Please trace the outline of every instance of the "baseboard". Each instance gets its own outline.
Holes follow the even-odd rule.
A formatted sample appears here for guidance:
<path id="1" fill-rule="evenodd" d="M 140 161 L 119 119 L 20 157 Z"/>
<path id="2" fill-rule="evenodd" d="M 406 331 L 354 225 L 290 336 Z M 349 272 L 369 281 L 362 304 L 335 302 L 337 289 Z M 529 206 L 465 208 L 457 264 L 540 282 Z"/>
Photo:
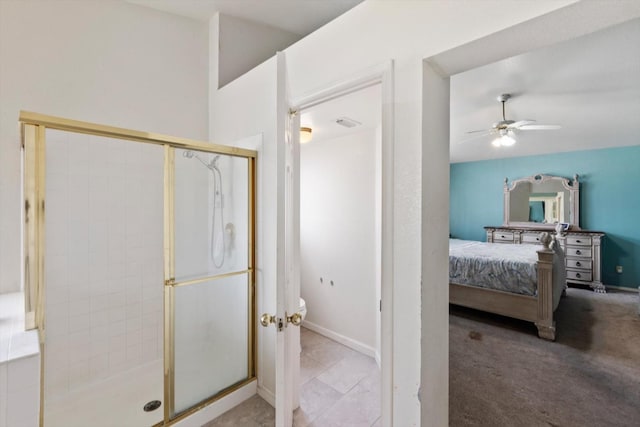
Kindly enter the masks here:
<path id="1" fill-rule="evenodd" d="M 301 325 L 317 333 L 333 340 L 365 355 L 372 357 L 376 357 L 376 352 L 374 348 L 360 342 L 327 329 L 311 322 L 305 319 Z"/>
<path id="2" fill-rule="evenodd" d="M 177 427 L 199 427 L 214 419 L 255 395 L 257 391 L 257 380 L 252 382 L 203 408 L 173 425 Z"/>
<path id="3" fill-rule="evenodd" d="M 268 403 L 272 406 L 275 407 L 275 395 L 271 391 L 259 386 L 258 386 L 257 390 L 257 394 L 261 397 Z"/>
<path id="4" fill-rule="evenodd" d="M 637 293 L 639 292 L 639 288 L 635 287 L 623 287 L 619 286 L 605 285 L 606 289 L 615 289 L 613 290 L 628 292 L 633 293 Z"/>

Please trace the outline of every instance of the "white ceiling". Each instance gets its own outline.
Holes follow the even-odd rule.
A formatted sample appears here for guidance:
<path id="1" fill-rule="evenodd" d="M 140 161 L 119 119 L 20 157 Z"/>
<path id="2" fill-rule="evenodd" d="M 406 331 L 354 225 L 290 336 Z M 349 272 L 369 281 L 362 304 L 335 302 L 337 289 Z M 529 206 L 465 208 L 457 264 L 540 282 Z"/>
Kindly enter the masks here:
<path id="1" fill-rule="evenodd" d="M 461 162 L 640 144 L 640 18 L 579 38 L 480 67 L 451 77 L 450 154 L 451 162 Z M 363 0 L 126 0 L 134 3 L 205 21 L 218 12 L 263 23 L 302 35 L 306 35 L 350 9 Z M 379 96 L 373 88 L 371 92 L 357 93 L 317 107 L 304 113 L 301 118 L 302 126 L 312 126 L 315 140 L 330 138 L 376 126 L 379 122 Z M 495 98 L 504 92 L 514 95 L 506 104 L 507 120 L 533 119 L 542 124 L 560 124 L 561 130 L 521 131 L 514 146 L 497 148 L 492 146 L 490 136 L 469 140 L 468 131 L 488 128 L 501 119 L 501 105 Z M 335 118 L 346 116 L 361 122 L 363 126 L 349 130 L 335 124 Z"/>
<path id="2" fill-rule="evenodd" d="M 217 12 L 262 23 L 304 36 L 314 31 L 364 0 L 126 0 L 128 2 L 199 20 L 206 21 Z"/>
<path id="3" fill-rule="evenodd" d="M 640 144 L 640 19 L 632 21 L 554 46 L 517 56 L 453 76 L 451 80 L 451 162 L 458 162 Z M 559 124 L 563 127 L 558 130 L 521 131 L 516 138 L 518 142 L 512 147 L 495 148 L 491 144 L 492 136 L 469 140 L 466 132 L 479 129 L 489 129 L 493 123 L 501 120 L 501 104 L 495 99 L 501 93 L 510 93 L 515 96 L 506 103 L 507 120 L 535 119 L 539 124 Z"/>
<path id="4" fill-rule="evenodd" d="M 463 162 L 640 144 L 640 18 L 632 21 L 563 43 L 507 59 L 456 75 L 451 77 L 450 138 L 451 143 L 450 154 L 451 162 Z M 301 114 L 301 125 L 313 128 L 314 141 L 336 137 L 374 127 L 380 123 L 380 87 L 376 86 L 315 107 Z M 494 135 L 471 139 L 467 131 L 491 128 L 492 124 L 501 120 L 501 104 L 495 98 L 502 93 L 510 93 L 513 97 L 506 103 L 506 117 L 512 120 L 534 119 L 538 124 L 559 124 L 563 128 L 556 130 L 521 131 L 516 135 L 517 142 L 514 146 L 497 148 L 490 145 Z M 339 116 L 346 116 L 363 123 L 362 127 L 347 129 L 334 123 Z"/>
<path id="5" fill-rule="evenodd" d="M 318 105 L 303 111 L 300 119 L 301 127 L 312 127 L 312 143 L 360 132 L 366 129 L 376 128 L 381 123 L 381 86 L 378 84 Z M 337 118 L 346 117 L 362 124 L 350 129 L 336 123 Z"/>

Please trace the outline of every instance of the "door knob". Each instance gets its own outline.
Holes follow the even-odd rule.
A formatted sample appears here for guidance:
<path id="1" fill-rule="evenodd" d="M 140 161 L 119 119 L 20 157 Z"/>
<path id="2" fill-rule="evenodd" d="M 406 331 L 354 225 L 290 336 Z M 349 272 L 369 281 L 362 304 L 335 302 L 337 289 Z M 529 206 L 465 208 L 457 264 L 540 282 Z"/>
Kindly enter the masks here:
<path id="1" fill-rule="evenodd" d="M 276 317 L 268 314 L 266 313 L 264 313 L 260 318 L 260 322 L 262 326 L 267 327 L 272 323 L 276 323 Z"/>
<path id="2" fill-rule="evenodd" d="M 267 314 L 268 313 L 264 313 L 260 318 L 260 322 L 262 326 L 267 327 L 271 324 L 275 324 L 278 330 L 278 331 L 282 331 L 284 325 L 283 324 L 283 319 L 281 318 L 277 318 L 276 316 Z"/>
<path id="3" fill-rule="evenodd" d="M 295 312 L 297 313 L 293 313 L 291 316 L 287 316 L 287 322 L 293 324 L 294 326 L 298 326 L 301 324 L 302 320 L 302 316 L 299 312 Z"/>

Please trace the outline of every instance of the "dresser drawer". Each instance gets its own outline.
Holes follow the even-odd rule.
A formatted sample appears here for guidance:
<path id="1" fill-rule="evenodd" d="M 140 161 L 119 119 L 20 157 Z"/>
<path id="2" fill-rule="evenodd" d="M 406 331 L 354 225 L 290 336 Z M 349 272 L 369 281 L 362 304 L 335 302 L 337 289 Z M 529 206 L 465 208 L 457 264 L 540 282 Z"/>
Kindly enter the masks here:
<path id="1" fill-rule="evenodd" d="M 580 257 L 591 258 L 592 252 L 590 246 L 589 248 L 573 247 L 567 247 L 566 250 L 566 256 L 569 257 Z"/>
<path id="2" fill-rule="evenodd" d="M 585 269 L 589 271 L 590 271 L 592 266 L 592 262 L 591 259 L 584 260 L 580 259 L 566 259 L 566 267 L 568 268 L 579 269 Z"/>
<path id="3" fill-rule="evenodd" d="M 584 246 L 591 246 L 592 242 L 592 241 L 591 237 L 587 236 L 586 237 L 580 236 L 567 236 L 566 241 L 567 245 Z"/>
<path id="4" fill-rule="evenodd" d="M 540 244 L 540 234 L 538 233 L 525 233 L 521 235 L 522 243 L 529 243 Z"/>
<path id="5" fill-rule="evenodd" d="M 494 242 L 513 242 L 514 240 L 514 233 L 512 232 L 506 232 L 494 231 L 493 234 L 493 238 Z"/>
<path id="6" fill-rule="evenodd" d="M 592 281 L 592 275 L 590 271 L 583 271 L 567 270 L 567 280 L 576 280 L 585 281 L 589 282 Z"/>

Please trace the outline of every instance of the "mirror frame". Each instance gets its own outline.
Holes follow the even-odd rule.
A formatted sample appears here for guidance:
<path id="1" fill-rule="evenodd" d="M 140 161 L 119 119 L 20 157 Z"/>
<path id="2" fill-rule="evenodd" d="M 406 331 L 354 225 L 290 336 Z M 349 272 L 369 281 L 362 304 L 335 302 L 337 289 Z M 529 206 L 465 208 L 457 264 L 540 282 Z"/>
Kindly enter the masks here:
<path id="1" fill-rule="evenodd" d="M 508 178 L 504 178 L 504 217 L 503 226 L 508 227 L 534 228 L 537 229 L 555 229 L 556 224 L 545 224 L 530 222 L 516 222 L 510 221 L 510 195 L 511 191 L 515 190 L 520 183 L 540 184 L 545 182 L 554 181 L 560 183 L 563 189 L 569 192 L 569 219 L 570 229 L 575 230 L 580 230 L 579 219 L 579 182 L 577 173 L 573 178 L 573 181 L 564 177 L 541 174 L 536 174 L 531 176 L 519 179 L 508 183 Z"/>

